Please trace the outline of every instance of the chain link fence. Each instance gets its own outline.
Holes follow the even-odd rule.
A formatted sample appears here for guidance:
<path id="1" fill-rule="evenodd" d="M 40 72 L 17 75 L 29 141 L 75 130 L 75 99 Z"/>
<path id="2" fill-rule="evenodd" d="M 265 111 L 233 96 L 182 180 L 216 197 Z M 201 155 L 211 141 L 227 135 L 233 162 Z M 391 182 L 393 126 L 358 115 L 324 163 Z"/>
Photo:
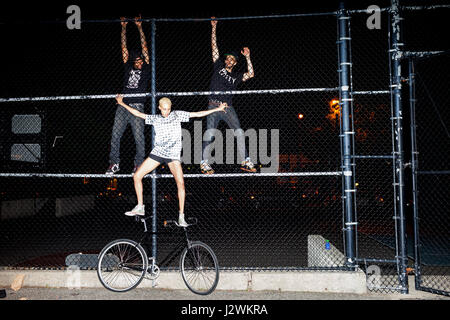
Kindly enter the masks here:
<path id="1" fill-rule="evenodd" d="M 366 273 L 368 290 L 387 293 L 400 291 L 401 287 L 398 276 L 398 261 L 399 251 L 395 244 L 397 226 L 393 211 L 395 207 L 394 177 L 393 142 L 393 125 L 392 121 L 393 113 L 389 78 L 390 74 L 389 35 L 389 12 L 383 10 L 380 14 L 380 29 L 360 28 L 366 23 L 367 14 L 355 13 L 351 15 L 352 82 L 353 88 L 352 115 L 354 138 L 354 150 L 353 163 L 355 167 L 356 214 L 358 223 L 357 230 L 357 260 L 360 267 Z"/>
<path id="2" fill-rule="evenodd" d="M 449 101 L 447 86 L 450 82 L 448 65 L 449 54 L 412 61 L 413 67 L 415 95 L 411 97 L 414 110 L 413 129 L 415 141 L 414 158 L 416 162 L 414 170 L 416 184 L 414 191 L 416 195 L 414 205 L 417 231 L 415 244 L 417 252 L 416 270 L 418 286 L 428 291 L 449 295 L 450 287 L 449 269 L 450 265 L 450 248 L 444 240 L 449 238 L 449 210 L 447 206 L 449 191 L 449 167 L 448 156 L 450 149 L 450 141 L 447 105 Z"/>
<path id="3" fill-rule="evenodd" d="M 223 134 L 223 164 L 216 148 L 214 177 L 201 176 L 199 164 L 203 134 L 207 128 L 205 118 L 183 124 L 183 167 L 186 183 L 186 214 L 200 220 L 194 235 L 213 246 L 224 269 L 340 269 L 344 267 L 341 207 L 339 121 L 329 103 L 337 98 L 336 49 L 336 18 L 332 15 L 321 17 L 312 16 L 245 20 L 218 20 L 217 41 L 221 54 L 249 47 L 256 76 L 242 85 L 233 97 L 233 103 L 247 137 L 248 150 L 261 174 L 254 176 L 242 173 L 236 160 L 237 152 L 232 149 L 230 158 L 229 128 L 222 122 L 218 128 Z M 41 44 L 33 51 L 20 51 L 25 63 L 17 68 L 7 68 L 11 81 L 2 86 L 4 100 L 3 171 L 9 173 L 2 177 L 2 265 L 14 267 L 66 267 L 65 258 L 72 253 L 96 254 L 108 241 L 118 237 L 137 238 L 140 228 L 122 214 L 134 206 L 136 200 L 131 175 L 137 150 L 130 124 L 120 139 L 120 171 L 113 177 L 106 176 L 116 109 L 115 93 L 121 93 L 124 76 L 121 45 L 121 24 L 120 20 L 112 22 L 88 22 L 78 31 L 69 30 L 62 24 L 41 25 L 30 31 Z M 147 88 L 144 112 L 152 113 L 152 89 L 156 93 L 155 100 L 167 95 L 172 101 L 174 109 L 193 112 L 207 109 L 209 84 L 212 70 L 211 21 L 158 21 L 152 27 L 152 21 L 143 20 L 142 29 L 152 60 L 149 65 L 154 85 Z M 157 207 L 157 226 L 162 226 L 163 220 L 175 218 L 177 211 L 176 185 L 166 165 L 157 168 L 158 177 L 154 191 L 151 176 L 144 179 L 144 199 L 148 215 L 152 215 L 152 207 Z M 128 53 L 140 49 L 142 36 L 136 23 L 130 20 L 125 28 Z M 164 257 L 176 240 L 176 235 L 162 233 L 158 239 L 158 257 Z M 35 125 L 39 141 L 22 131 L 14 132 L 16 126 L 30 130 Z M 242 55 L 236 71 L 245 73 L 247 66 Z M 333 248 L 325 258 L 325 240 L 329 240 Z M 145 142 L 146 155 L 151 150 L 152 140 L 147 138 Z M 151 137 L 151 126 L 145 126 L 144 136 Z M 316 53 L 321 51 L 322 61 L 317 64 Z M 155 191 L 156 203 L 151 199 Z"/>

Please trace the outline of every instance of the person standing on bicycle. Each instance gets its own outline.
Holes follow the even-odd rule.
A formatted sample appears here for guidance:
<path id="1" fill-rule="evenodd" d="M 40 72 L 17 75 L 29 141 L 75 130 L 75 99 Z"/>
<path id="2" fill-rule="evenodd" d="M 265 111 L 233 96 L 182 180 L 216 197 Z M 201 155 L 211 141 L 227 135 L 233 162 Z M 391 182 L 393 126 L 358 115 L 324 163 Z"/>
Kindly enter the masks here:
<path id="1" fill-rule="evenodd" d="M 132 210 L 125 213 L 127 216 L 145 215 L 145 207 L 143 203 L 143 185 L 142 181 L 143 177 L 158 167 L 161 163 L 166 163 L 174 177 L 177 185 L 179 204 L 179 217 L 178 222 L 180 226 L 187 226 L 184 216 L 185 190 L 183 174 L 181 163 L 182 137 L 181 122 L 188 122 L 190 118 L 194 118 L 203 117 L 219 111 L 226 113 L 227 103 L 223 102 L 218 107 L 204 111 L 194 112 L 178 111 L 180 110 L 171 111 L 172 104 L 170 99 L 164 97 L 159 100 L 159 109 L 162 114 L 156 115 L 151 115 L 143 113 L 131 107 L 124 103 L 122 95 L 117 95 L 116 99 L 118 104 L 122 106 L 135 116 L 145 120 L 145 124 L 154 126 L 155 134 L 154 147 L 146 160 L 137 169 L 133 177 L 138 204 Z"/>

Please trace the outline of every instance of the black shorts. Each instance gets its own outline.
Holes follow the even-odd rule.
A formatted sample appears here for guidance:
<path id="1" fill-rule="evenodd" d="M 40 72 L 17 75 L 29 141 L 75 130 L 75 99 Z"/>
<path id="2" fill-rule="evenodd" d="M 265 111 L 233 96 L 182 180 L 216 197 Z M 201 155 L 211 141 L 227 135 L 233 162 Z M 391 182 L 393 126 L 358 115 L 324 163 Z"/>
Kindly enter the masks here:
<path id="1" fill-rule="evenodd" d="M 167 158 L 160 157 L 156 155 L 150 153 L 149 155 L 149 159 L 150 158 L 162 164 L 162 163 L 166 163 L 166 164 L 170 163 L 174 161 L 178 161 L 180 160 Z"/>

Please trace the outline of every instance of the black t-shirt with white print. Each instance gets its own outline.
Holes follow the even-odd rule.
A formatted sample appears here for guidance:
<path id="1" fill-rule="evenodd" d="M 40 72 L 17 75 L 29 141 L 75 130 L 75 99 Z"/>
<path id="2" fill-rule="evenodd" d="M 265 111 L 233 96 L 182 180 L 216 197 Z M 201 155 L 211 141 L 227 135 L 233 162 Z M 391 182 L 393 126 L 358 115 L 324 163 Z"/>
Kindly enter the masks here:
<path id="1" fill-rule="evenodd" d="M 141 69 L 134 69 L 134 62 L 128 61 L 124 66 L 124 80 L 122 93 L 126 94 L 147 93 L 147 90 L 150 79 L 150 65 L 144 62 Z M 147 97 L 124 97 L 123 101 L 128 104 L 133 103 L 145 103 Z"/>
<path id="2" fill-rule="evenodd" d="M 212 75 L 210 87 L 210 91 L 231 91 L 235 90 L 242 81 L 244 73 L 242 72 L 237 72 L 233 70 L 231 73 L 226 70 L 224 61 L 218 59 L 214 64 L 214 70 Z M 209 98 L 212 100 L 218 100 L 223 102 L 227 102 L 228 106 L 232 106 L 232 94 L 224 94 L 216 95 L 212 94 Z"/>

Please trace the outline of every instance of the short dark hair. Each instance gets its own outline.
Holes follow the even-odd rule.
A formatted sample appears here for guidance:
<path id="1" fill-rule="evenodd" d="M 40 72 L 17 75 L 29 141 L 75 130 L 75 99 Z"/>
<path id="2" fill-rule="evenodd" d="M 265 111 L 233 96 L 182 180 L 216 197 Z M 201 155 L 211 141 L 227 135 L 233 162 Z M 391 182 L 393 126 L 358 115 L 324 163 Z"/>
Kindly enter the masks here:
<path id="1" fill-rule="evenodd" d="M 140 59 L 144 60 L 144 58 L 142 52 L 141 52 L 137 50 L 132 50 L 129 55 L 131 61 L 136 61 L 134 60 Z"/>
<path id="2" fill-rule="evenodd" d="M 231 55 L 235 58 L 236 62 L 239 62 L 239 55 L 237 51 L 235 50 L 231 50 L 233 51 L 230 51 L 224 54 L 225 58 L 230 55 Z"/>

